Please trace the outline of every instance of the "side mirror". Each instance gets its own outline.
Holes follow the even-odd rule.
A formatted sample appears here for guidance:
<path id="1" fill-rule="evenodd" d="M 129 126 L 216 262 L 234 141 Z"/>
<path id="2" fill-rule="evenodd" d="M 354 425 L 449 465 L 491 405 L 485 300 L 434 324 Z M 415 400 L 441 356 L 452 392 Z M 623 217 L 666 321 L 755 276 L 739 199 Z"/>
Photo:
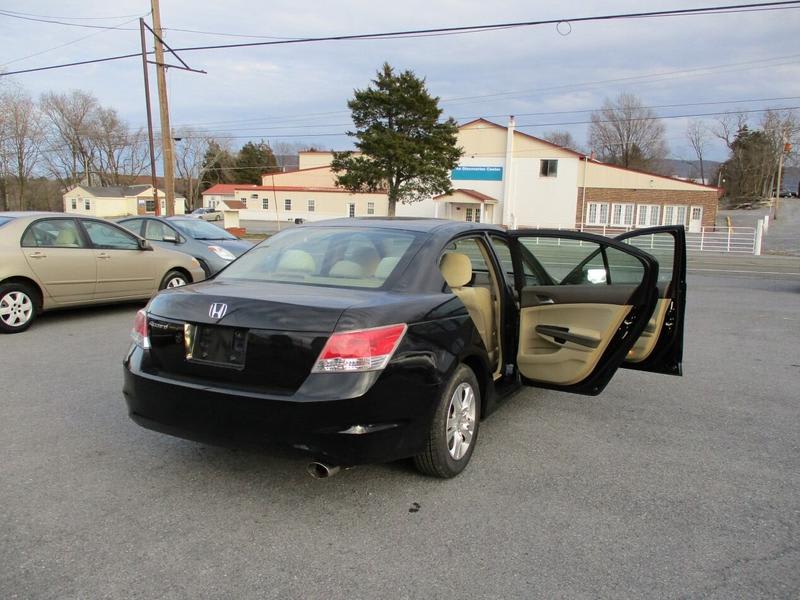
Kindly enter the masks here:
<path id="1" fill-rule="evenodd" d="M 139 249 L 143 251 L 152 251 L 153 249 L 149 242 L 147 240 L 143 239 L 139 239 Z"/>
<path id="2" fill-rule="evenodd" d="M 588 268 L 586 271 L 586 279 L 588 283 L 595 284 L 605 284 L 607 281 L 607 276 L 605 268 Z"/>
<path id="3" fill-rule="evenodd" d="M 168 242 L 177 244 L 179 241 L 176 235 L 165 235 L 161 238 L 163 242 Z"/>

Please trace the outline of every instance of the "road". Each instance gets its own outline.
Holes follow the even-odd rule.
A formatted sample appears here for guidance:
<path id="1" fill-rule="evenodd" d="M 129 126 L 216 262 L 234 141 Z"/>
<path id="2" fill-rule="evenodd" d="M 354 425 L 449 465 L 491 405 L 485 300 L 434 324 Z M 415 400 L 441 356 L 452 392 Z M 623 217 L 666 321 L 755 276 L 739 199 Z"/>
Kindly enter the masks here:
<path id="1" fill-rule="evenodd" d="M 800 419 L 800 280 L 762 275 L 690 276 L 684 378 L 620 371 L 601 397 L 589 398 L 533 389 L 518 394 L 484 423 L 471 465 L 458 479 L 441 481 L 419 477 L 406 462 L 355 468 L 320 482 L 304 474 L 305 460 L 283 453 L 208 447 L 143 430 L 128 420 L 120 393 L 122 360 L 135 305 L 47 314 L 28 333 L 1 338 L 2 390 L 0 397 L 0 589 L 4 598 L 632 598 L 797 598 L 800 593 L 800 449 L 797 430 Z"/>

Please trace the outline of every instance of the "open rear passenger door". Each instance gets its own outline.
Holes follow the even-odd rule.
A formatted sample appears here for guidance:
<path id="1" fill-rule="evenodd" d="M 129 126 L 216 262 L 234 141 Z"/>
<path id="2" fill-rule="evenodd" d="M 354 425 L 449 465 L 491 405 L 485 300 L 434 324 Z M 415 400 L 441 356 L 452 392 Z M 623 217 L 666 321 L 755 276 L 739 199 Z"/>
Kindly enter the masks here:
<path id="1" fill-rule="evenodd" d="M 516 364 L 523 384 L 591 395 L 600 393 L 625 359 L 648 323 L 657 303 L 658 262 L 649 254 L 630 244 L 591 234 L 550 230 L 520 230 L 510 232 L 519 304 L 519 332 L 516 356 Z"/>
<path id="2" fill-rule="evenodd" d="M 646 327 L 628 353 L 621 367 L 681 376 L 682 370 L 683 336 L 686 293 L 686 247 L 684 227 L 679 225 L 641 229 L 622 234 L 615 239 L 646 252 L 659 262 L 658 288 L 659 298 L 654 311 Z"/>

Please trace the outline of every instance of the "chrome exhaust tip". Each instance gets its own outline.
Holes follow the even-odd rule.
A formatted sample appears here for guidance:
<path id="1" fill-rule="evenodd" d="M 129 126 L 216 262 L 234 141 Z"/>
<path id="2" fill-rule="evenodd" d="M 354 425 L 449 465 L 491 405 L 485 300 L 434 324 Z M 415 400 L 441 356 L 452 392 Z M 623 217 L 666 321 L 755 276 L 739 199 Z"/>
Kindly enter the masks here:
<path id="1" fill-rule="evenodd" d="M 306 469 L 307 473 L 312 477 L 316 479 L 324 479 L 335 475 L 340 471 L 340 467 L 335 465 L 331 465 L 321 462 L 315 461 L 310 463 L 309 463 Z"/>

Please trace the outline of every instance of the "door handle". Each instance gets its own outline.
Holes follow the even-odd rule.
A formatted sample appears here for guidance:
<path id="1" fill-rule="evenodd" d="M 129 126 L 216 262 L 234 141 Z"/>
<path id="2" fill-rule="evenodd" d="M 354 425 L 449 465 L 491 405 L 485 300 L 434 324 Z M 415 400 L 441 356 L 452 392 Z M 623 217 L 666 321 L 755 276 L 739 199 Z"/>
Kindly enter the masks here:
<path id="1" fill-rule="evenodd" d="M 112 256 L 106 253 L 101 253 L 97 255 L 98 260 L 99 259 L 109 260 L 111 257 Z"/>
<path id="2" fill-rule="evenodd" d="M 563 344 L 570 342 L 587 348 L 594 349 L 599 346 L 601 340 L 588 337 L 583 335 L 571 333 L 568 327 L 540 324 L 535 327 L 536 333 L 551 338 L 558 344 Z"/>
<path id="3" fill-rule="evenodd" d="M 540 295 L 536 294 L 536 299 L 539 305 L 546 304 L 553 304 L 555 303 L 553 299 L 547 296 Z"/>
<path id="4" fill-rule="evenodd" d="M 35 259 L 46 258 L 47 254 L 41 251 L 36 251 L 29 254 L 29 257 Z"/>

